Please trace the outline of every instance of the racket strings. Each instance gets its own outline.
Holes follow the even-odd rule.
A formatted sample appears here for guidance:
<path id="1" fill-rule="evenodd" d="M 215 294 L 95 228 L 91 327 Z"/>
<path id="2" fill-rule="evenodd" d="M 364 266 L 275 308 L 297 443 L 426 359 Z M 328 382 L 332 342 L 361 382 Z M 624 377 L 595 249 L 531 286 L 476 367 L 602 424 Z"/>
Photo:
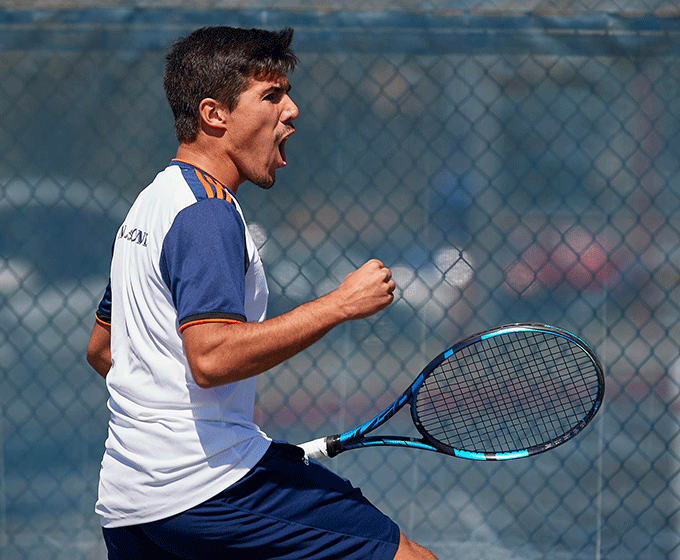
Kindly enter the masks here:
<path id="1" fill-rule="evenodd" d="M 443 361 L 426 379 L 416 398 L 416 411 L 422 427 L 431 437 L 453 448 L 484 452 L 510 452 L 542 444 L 563 435 L 579 423 L 592 407 L 599 386 L 598 371 L 589 355 L 579 346 L 562 337 L 540 332 L 519 332 L 483 339 L 462 349 Z"/>

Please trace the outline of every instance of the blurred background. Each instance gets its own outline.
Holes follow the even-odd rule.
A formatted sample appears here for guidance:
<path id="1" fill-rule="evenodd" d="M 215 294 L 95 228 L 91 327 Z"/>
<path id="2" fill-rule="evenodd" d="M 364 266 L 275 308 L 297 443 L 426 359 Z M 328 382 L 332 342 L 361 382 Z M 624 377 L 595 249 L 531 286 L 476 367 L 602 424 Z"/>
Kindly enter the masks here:
<path id="1" fill-rule="evenodd" d="M 271 316 L 333 289 L 349 271 L 375 256 L 392 268 L 398 287 L 394 304 L 374 318 L 341 326 L 300 356 L 260 377 L 256 418 L 271 437 L 297 442 L 355 426 L 391 402 L 431 358 L 462 337 L 498 324 L 525 321 L 555 324 L 573 331 L 593 345 L 606 367 L 606 400 L 596 420 L 577 438 L 548 453 L 527 459 L 489 464 L 391 448 L 346 453 L 329 463 L 397 521 L 408 536 L 431 548 L 442 559 L 680 559 L 680 268 L 680 13 L 674 0 L 573 0 L 352 1 L 345 0 L 97 2 L 4 1 L 0 10 L 0 557 L 4 560 L 105 559 L 105 550 L 93 508 L 108 415 L 105 383 L 85 364 L 84 355 L 97 304 L 106 285 L 112 239 L 133 198 L 173 157 L 176 147 L 171 116 L 161 86 L 165 50 L 174 39 L 206 24 L 295 29 L 294 49 L 302 62 L 290 78 L 300 112 L 296 134 L 287 147 L 289 165 L 269 192 L 245 184 L 238 194 L 269 274 Z M 411 429 L 407 411 L 390 424 L 393 433 Z"/>

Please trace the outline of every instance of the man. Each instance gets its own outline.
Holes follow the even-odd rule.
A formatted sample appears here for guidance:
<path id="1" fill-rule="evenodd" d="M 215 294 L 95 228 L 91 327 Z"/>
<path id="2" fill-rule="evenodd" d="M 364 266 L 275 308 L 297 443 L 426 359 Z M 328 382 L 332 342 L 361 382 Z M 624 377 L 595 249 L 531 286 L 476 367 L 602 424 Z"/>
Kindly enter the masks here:
<path id="1" fill-rule="evenodd" d="M 100 514 L 110 559 L 172 558 L 322 559 L 428 559 L 434 556 L 405 538 L 395 524 L 370 504 L 359 491 L 315 461 L 305 461 L 299 447 L 271 441 L 252 421 L 256 376 L 301 351 L 342 322 L 371 316 L 391 303 L 395 286 L 388 268 L 374 259 L 350 274 L 334 291 L 280 316 L 264 320 L 268 293 L 263 267 L 235 196 L 246 179 L 265 189 L 274 185 L 276 170 L 286 165 L 285 143 L 293 132 L 298 109 L 289 96 L 288 74 L 298 62 L 290 48 L 292 29 L 275 32 L 221 28 L 202 28 L 174 44 L 167 57 L 164 87 L 173 112 L 179 145 L 176 157 L 137 198 L 115 239 L 109 285 L 100 304 L 87 352 L 88 362 L 106 379 L 111 413 L 96 510 Z"/>

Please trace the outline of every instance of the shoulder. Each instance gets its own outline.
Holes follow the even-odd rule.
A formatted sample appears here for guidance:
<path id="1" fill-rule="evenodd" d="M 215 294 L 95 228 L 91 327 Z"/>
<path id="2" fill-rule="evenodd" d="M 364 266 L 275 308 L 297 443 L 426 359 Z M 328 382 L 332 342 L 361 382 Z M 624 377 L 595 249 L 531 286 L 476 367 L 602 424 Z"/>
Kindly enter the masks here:
<path id="1" fill-rule="evenodd" d="M 240 236 L 245 235 L 246 227 L 241 215 L 233 205 L 222 200 L 204 199 L 182 208 L 177 214 L 172 225 L 172 229 L 179 229 L 189 228 L 204 236 L 237 232 Z"/>
<path id="2" fill-rule="evenodd" d="M 196 202 L 196 198 L 191 189 L 184 179 L 179 169 L 169 166 L 157 174 L 150 184 L 139 193 L 130 210 L 129 215 L 145 216 L 147 220 L 164 222 L 171 221 L 177 213 Z"/>

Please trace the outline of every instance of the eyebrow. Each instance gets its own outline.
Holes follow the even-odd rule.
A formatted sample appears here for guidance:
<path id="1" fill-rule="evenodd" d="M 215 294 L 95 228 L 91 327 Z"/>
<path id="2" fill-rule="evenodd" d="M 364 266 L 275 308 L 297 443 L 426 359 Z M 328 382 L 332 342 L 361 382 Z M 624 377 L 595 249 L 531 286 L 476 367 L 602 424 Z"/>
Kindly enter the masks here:
<path id="1" fill-rule="evenodd" d="M 269 87 L 261 94 L 265 96 L 270 94 L 271 93 L 288 93 L 291 91 L 292 87 L 289 82 L 289 84 L 285 87 L 275 85 Z"/>

